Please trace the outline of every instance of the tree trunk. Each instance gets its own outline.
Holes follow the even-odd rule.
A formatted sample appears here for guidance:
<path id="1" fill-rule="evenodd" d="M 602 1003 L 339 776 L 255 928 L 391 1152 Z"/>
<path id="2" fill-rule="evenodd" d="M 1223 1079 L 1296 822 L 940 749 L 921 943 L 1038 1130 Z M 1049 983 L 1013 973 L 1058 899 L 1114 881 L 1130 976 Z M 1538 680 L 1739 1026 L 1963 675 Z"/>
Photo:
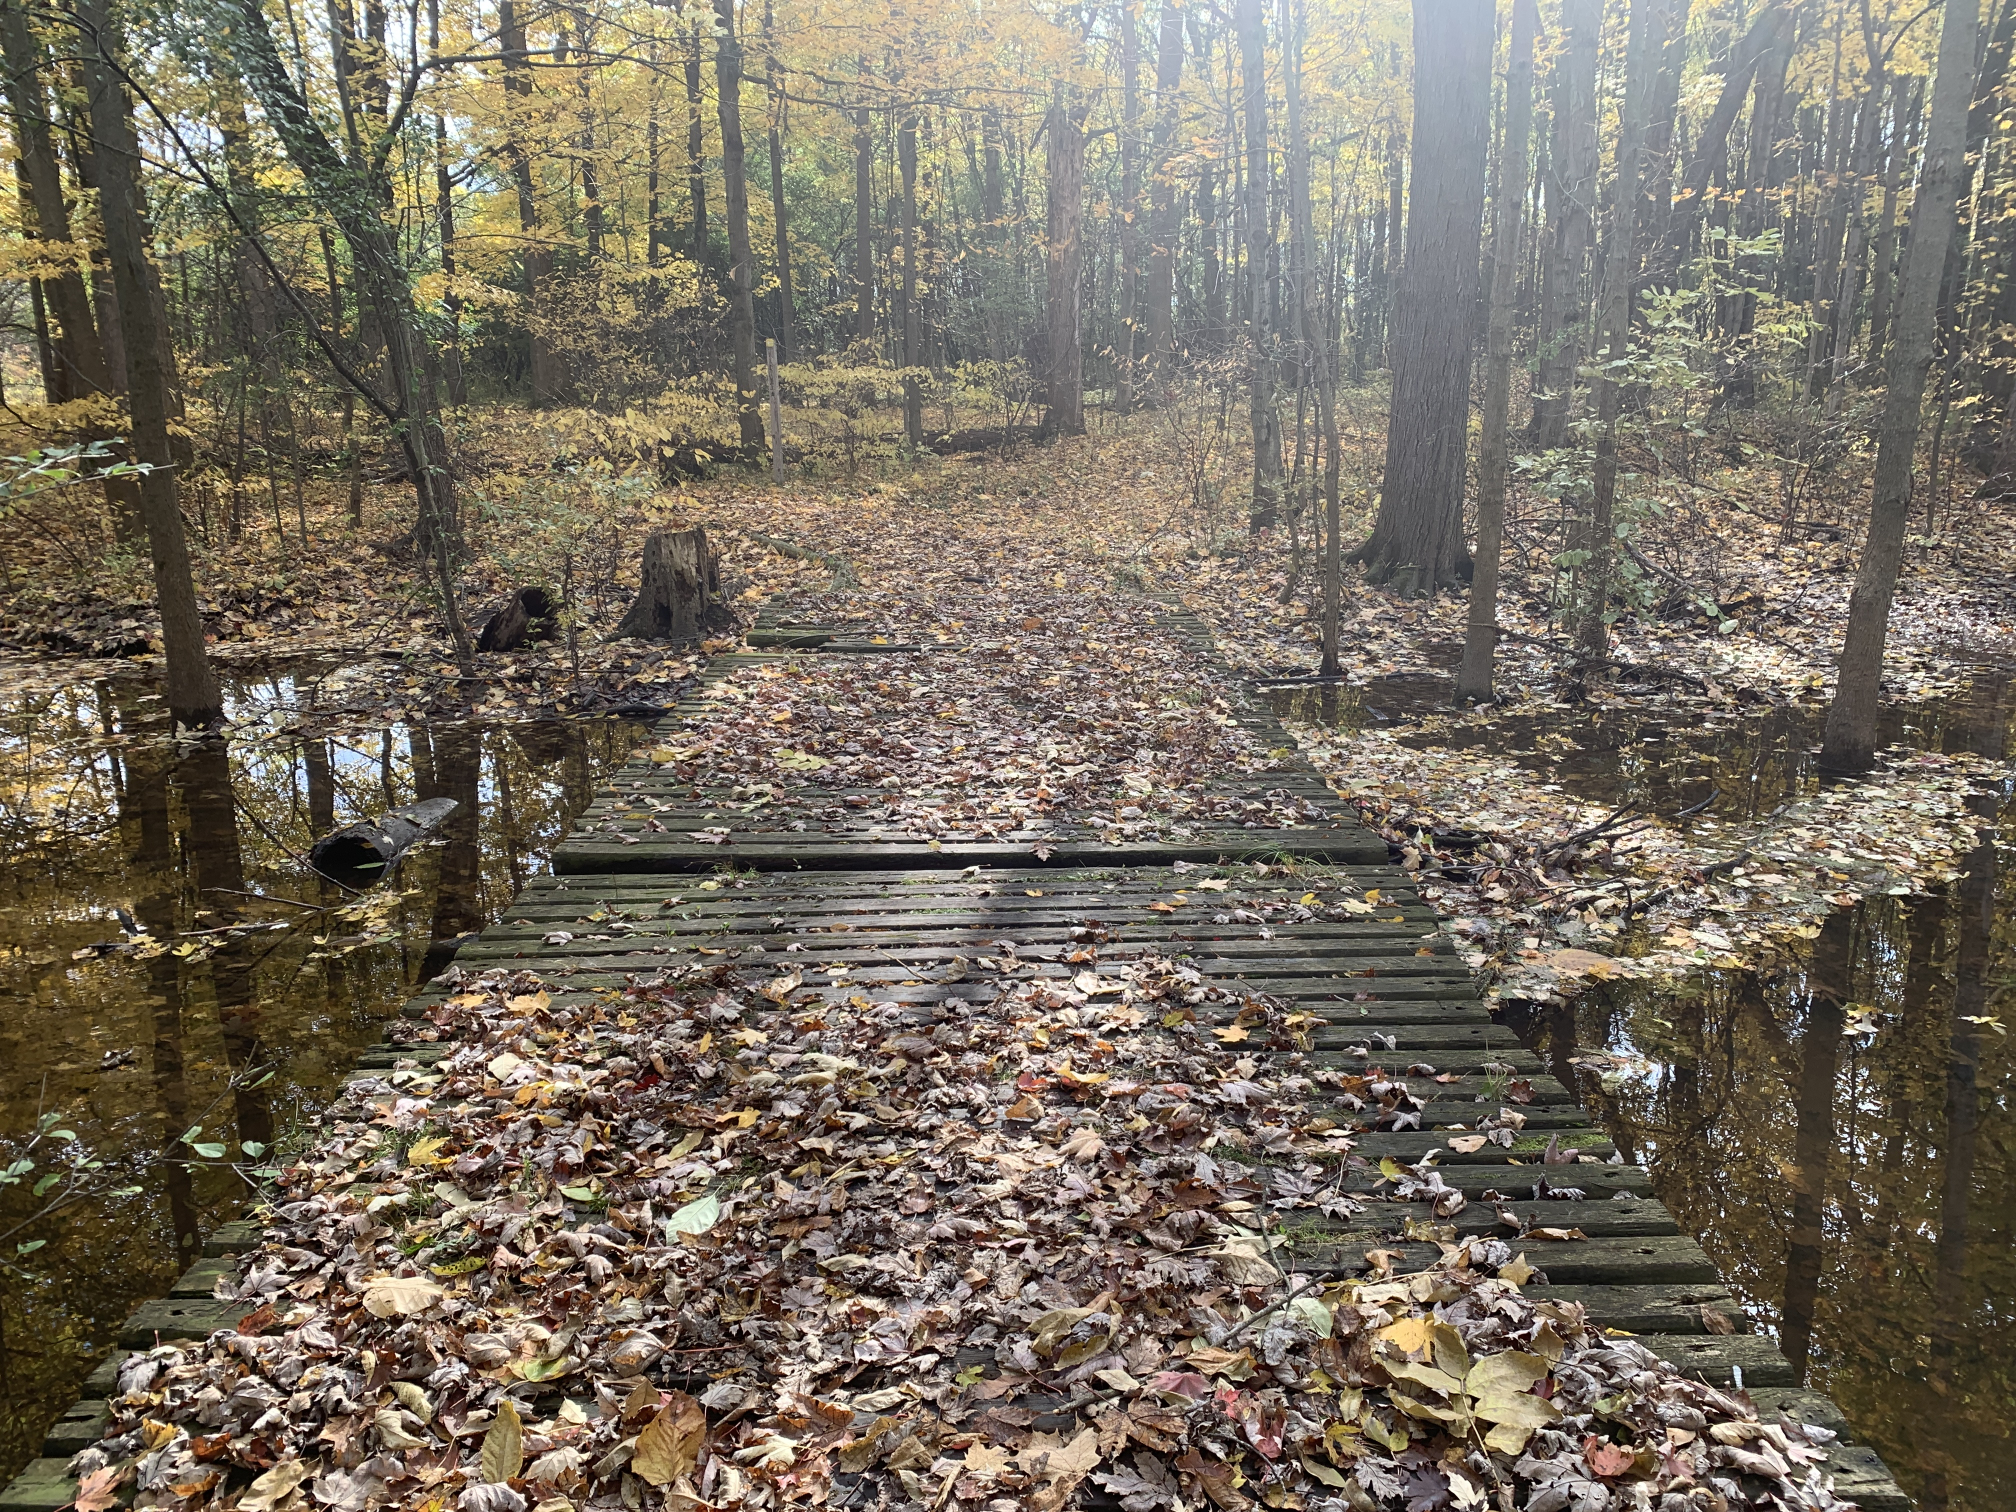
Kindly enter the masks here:
<path id="1" fill-rule="evenodd" d="M 1891 345 L 1866 540 L 1861 557 L 1821 753 L 1821 766 L 1840 773 L 1865 771 L 1874 760 L 1883 654 L 1910 507 L 1914 458 L 1927 370 L 1932 359 L 1941 278 L 1967 173 L 1965 154 L 1968 110 L 1973 94 L 1978 0 L 1948 0 L 1943 13 L 1922 168 L 1911 215 L 1895 335 Z"/>
<path id="2" fill-rule="evenodd" d="M 382 414 L 399 441 L 416 494 L 415 542 L 422 555 L 431 557 L 441 594 L 444 617 L 461 674 L 475 676 L 473 644 L 459 612 L 452 559 L 460 532 L 456 496 L 437 396 L 423 356 L 425 338 L 396 233 L 384 217 L 394 201 L 375 156 L 348 163 L 325 134 L 283 64 L 259 0 L 237 0 L 228 37 L 241 73 L 311 195 L 328 210 L 350 247 L 360 312 L 368 311 L 385 346 L 385 369 L 393 392 L 389 402 L 352 370 L 343 375 Z"/>
<path id="3" fill-rule="evenodd" d="M 704 147 L 703 43 L 697 22 L 689 36 L 683 69 L 688 111 L 687 164 L 691 231 L 691 255 L 696 267 L 705 270 L 713 265 L 708 226 Z"/>
<path id="4" fill-rule="evenodd" d="M 682 531 L 656 531 L 647 536 L 643 547 L 641 589 L 611 638 L 692 641 L 711 631 L 731 629 L 736 621 L 722 593 L 717 559 L 709 548 L 703 527 Z"/>
<path id="5" fill-rule="evenodd" d="M 900 182 L 899 229 L 900 258 L 898 328 L 901 343 L 900 364 L 905 371 L 903 380 L 905 440 L 914 453 L 923 446 L 922 387 L 914 372 L 924 362 L 917 283 L 917 225 L 918 122 L 914 109 L 906 111 L 899 122 L 897 143 Z"/>
<path id="6" fill-rule="evenodd" d="M 1304 124 L 1302 86 L 1306 17 L 1294 0 L 1281 0 L 1280 27 L 1284 50 L 1284 78 L 1287 118 L 1286 150 L 1297 314 L 1305 360 L 1314 377 L 1324 456 L 1324 532 L 1323 539 L 1322 676 L 1335 677 L 1340 673 L 1341 565 L 1340 522 L 1341 443 L 1335 404 L 1335 358 L 1323 313 L 1317 306 L 1313 265 L 1314 237 L 1310 182 L 1310 146 Z"/>
<path id="7" fill-rule="evenodd" d="M 1552 94 L 1554 138 L 1545 188 L 1547 221 L 1551 231 L 1543 267 L 1537 367 L 1529 429 L 1530 443 L 1542 450 L 1562 446 L 1573 405 L 1575 377 L 1586 341 L 1586 266 L 1593 238 L 1598 165 L 1596 79 L 1602 9 L 1600 0 L 1563 0 L 1564 45 L 1553 66 Z"/>
<path id="8" fill-rule="evenodd" d="M 1667 276 L 1676 280 L 1680 269 L 1696 251 L 1696 235 L 1711 182 L 1726 162 L 1728 138 L 1762 57 L 1787 41 L 1792 11 L 1783 3 L 1769 4 L 1729 55 L 1715 107 L 1697 135 L 1679 187 L 1678 204 L 1667 238 Z"/>
<path id="9" fill-rule="evenodd" d="M 71 239 L 71 225 L 49 127 L 48 102 L 39 73 L 45 62 L 40 46 L 31 35 L 19 0 L 0 3 L 0 54 L 7 70 L 6 91 L 13 115 L 31 237 L 38 240 L 68 245 Z M 51 343 L 62 397 L 75 398 L 109 391 L 108 369 L 83 277 L 73 261 L 56 277 L 39 280 L 47 312 L 54 322 Z"/>
<path id="10" fill-rule="evenodd" d="M 1047 367 L 1045 432 L 1051 436 L 1084 433 L 1082 348 L 1079 328 L 1083 257 L 1081 222 L 1086 140 L 1084 130 L 1088 107 L 1060 96 L 1050 107 L 1046 124 L 1048 177 L 1046 287 Z"/>
<path id="11" fill-rule="evenodd" d="M 875 335 L 874 273 L 872 204 L 873 194 L 873 143 L 870 111 L 865 107 L 857 110 L 855 117 L 855 272 L 857 287 L 856 339 L 864 346 L 863 360 L 870 360 L 867 348 L 871 348 Z"/>
<path id="12" fill-rule="evenodd" d="M 1586 587 L 1576 637 L 1584 655 L 1599 659 L 1606 656 L 1609 636 L 1607 609 L 1615 546 L 1614 510 L 1619 467 L 1616 437 L 1626 376 L 1619 370 L 1628 358 L 1637 205 L 1639 201 L 1641 158 L 1649 100 L 1648 58 L 1651 51 L 1663 47 L 1666 10 L 1654 0 L 1629 0 L 1625 98 L 1622 105 L 1613 194 L 1613 216 L 1601 289 L 1600 328 L 1604 344 L 1597 379 L 1597 420 L 1590 515 L 1584 544 L 1587 556 L 1580 575 Z"/>
<path id="13" fill-rule="evenodd" d="M 1256 532 L 1278 522 L 1281 504 L 1281 439 L 1274 399 L 1275 369 L 1272 334 L 1269 328 L 1268 269 L 1271 242 L 1268 209 L 1269 175 L 1264 0 L 1237 0 L 1234 15 L 1240 58 L 1245 144 L 1246 335 L 1249 345 L 1249 425 L 1253 450 L 1249 526 Z"/>
<path id="14" fill-rule="evenodd" d="M 1514 0 L 1505 86 L 1504 133 L 1494 211 L 1486 372 L 1477 491 L 1477 541 L 1463 657 L 1454 692 L 1456 703 L 1491 699 L 1496 626 L 1495 620 L 1508 470 L 1508 439 L 1514 314 L 1531 130 L 1534 37 L 1539 23 L 1535 0 Z"/>
<path id="15" fill-rule="evenodd" d="M 735 29 L 735 0 L 714 0 L 718 37 L 716 68 L 724 195 L 730 250 L 728 314 L 732 347 L 732 374 L 737 396 L 739 436 L 743 452 L 752 459 L 762 453 L 766 438 L 755 374 L 757 364 L 753 300 L 754 272 L 748 213 L 745 150 L 740 113 L 743 49 Z"/>
<path id="16" fill-rule="evenodd" d="M 769 94 L 768 141 L 776 266 L 779 289 L 778 355 L 781 361 L 790 363 L 795 347 L 795 309 L 784 180 L 782 139 L 784 134 L 786 101 L 779 60 L 776 52 L 770 8 L 765 4 L 766 76 Z"/>
<path id="17" fill-rule="evenodd" d="M 1471 336 L 1480 283 L 1481 228 L 1487 165 L 1495 14 L 1489 0 L 1416 1 L 1414 9 L 1414 112 L 1405 251 L 1393 317 L 1391 411 L 1380 508 L 1371 537 L 1352 554 L 1373 581 L 1399 581 L 1416 592 L 1430 593 L 1468 577 L 1470 566 L 1461 530 L 1467 444 Z"/>
<path id="18" fill-rule="evenodd" d="M 139 501 L 147 535 L 162 626 L 167 702 L 175 723 L 192 728 L 208 727 L 222 718 L 221 692 L 207 656 L 180 508 L 178 473 L 169 434 L 171 374 L 167 364 L 168 336 L 155 320 L 156 305 L 150 296 L 146 212 L 138 176 L 139 150 L 121 96 L 123 76 L 105 0 L 81 0 L 75 11 L 83 34 L 91 129 L 99 144 L 100 216 L 111 274 L 125 320 L 133 455 L 150 469 L 139 479 Z"/>
<path id="19" fill-rule="evenodd" d="M 503 155 L 511 167 L 523 249 L 521 259 L 528 332 L 528 381 L 534 406 L 562 402 L 566 385 L 564 367 L 544 328 L 544 306 L 552 260 L 541 227 L 533 161 L 523 134 L 529 129 L 533 86 L 525 31 L 512 0 L 499 0 L 499 44 L 504 58 L 503 77 L 508 123 Z M 360 307 L 360 322 L 367 317 Z"/>
<path id="20" fill-rule="evenodd" d="M 1140 209 L 1140 132 L 1139 49 L 1138 32 L 1133 7 L 1122 4 L 1116 17 L 1120 33 L 1122 104 L 1119 150 L 1121 172 L 1117 227 L 1120 259 L 1119 336 L 1117 347 L 1117 405 L 1121 414 L 1131 413 L 1134 403 L 1139 343 L 1137 329 L 1141 316 L 1139 246 L 1142 227 Z"/>
<path id="21" fill-rule="evenodd" d="M 1152 381 L 1159 382 L 1165 373 L 1175 345 L 1174 317 L 1176 254 L 1180 234 L 1179 205 L 1170 162 L 1180 121 L 1180 91 L 1183 57 L 1183 12 L 1173 0 L 1164 0 L 1161 11 L 1156 70 L 1156 111 L 1150 167 L 1149 243 L 1145 287 L 1146 365 Z"/>
<path id="22" fill-rule="evenodd" d="M 1892 125 L 1872 260 L 1868 360 L 1873 366 L 1881 357 L 1888 334 L 1893 299 L 1897 253 L 1896 211 L 1913 127 L 1919 116 L 1916 85 L 1906 85 L 1900 78 L 1895 89 Z"/>

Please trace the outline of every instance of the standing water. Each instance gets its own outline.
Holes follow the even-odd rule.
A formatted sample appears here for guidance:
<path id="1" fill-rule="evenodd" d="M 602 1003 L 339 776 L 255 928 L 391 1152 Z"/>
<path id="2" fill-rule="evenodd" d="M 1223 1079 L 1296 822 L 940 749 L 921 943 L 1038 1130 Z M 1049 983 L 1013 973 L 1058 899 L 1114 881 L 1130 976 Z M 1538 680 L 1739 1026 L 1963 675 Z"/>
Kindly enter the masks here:
<path id="1" fill-rule="evenodd" d="M 297 687 L 288 677 L 230 687 L 233 740 L 172 742 L 142 684 L 102 683 L 0 702 L 0 1174 L 0 1348 L 0 1484 L 22 1467 L 139 1301 L 164 1294 L 213 1228 L 239 1215 L 266 1165 L 296 1137 L 418 982 L 444 968 L 458 939 L 484 927 L 536 871 L 607 769 L 624 759 L 645 726 L 612 722 L 406 724 L 333 738 L 304 738 L 290 729 Z M 331 827 L 431 796 L 456 799 L 456 812 L 387 882 L 360 897 L 319 879 L 299 858 Z"/>
<path id="2" fill-rule="evenodd" d="M 1648 1163 L 1659 1197 L 1711 1255 L 1758 1329 L 1772 1334 L 1812 1387 L 1832 1396 L 1922 1507 L 1994 1512 L 2016 1509 L 2011 1403 L 2016 1401 L 2016 1122 L 2011 1105 L 2016 998 L 2016 806 L 2007 787 L 1974 800 L 1993 821 L 1957 882 L 1933 896 L 1875 897 L 1825 918 L 1817 939 L 1737 970 L 1703 969 L 1677 982 L 1593 982 L 1569 1004 L 1506 1003 L 1502 1016 L 1594 1110 L 1626 1157 Z M 1716 793 L 1716 821 L 1756 819 L 1815 790 L 1822 709 L 1773 707 L 1704 717 L 1657 704 L 1509 712 L 1488 725 L 1407 736 L 1409 724 L 1448 709 L 1447 680 L 1408 678 L 1348 689 L 1276 689 L 1278 712 L 1352 729 L 1392 727 L 1408 745 L 1488 749 L 1588 802 L 1674 816 Z M 1950 699 L 1887 708 L 1882 743 L 2004 756 L 2013 701 L 2007 671 L 1987 668 L 1969 690 Z"/>

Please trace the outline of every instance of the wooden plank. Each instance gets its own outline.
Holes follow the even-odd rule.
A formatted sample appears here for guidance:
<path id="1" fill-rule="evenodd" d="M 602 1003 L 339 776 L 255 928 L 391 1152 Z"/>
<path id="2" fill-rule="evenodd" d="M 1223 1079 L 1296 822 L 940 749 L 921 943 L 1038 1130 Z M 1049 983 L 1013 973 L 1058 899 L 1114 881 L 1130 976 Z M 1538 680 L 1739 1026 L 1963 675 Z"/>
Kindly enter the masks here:
<path id="1" fill-rule="evenodd" d="M 245 1311 L 240 1303 L 188 1298 L 164 1298 L 142 1304 L 124 1324 L 118 1337 L 120 1347 L 130 1349 L 150 1349 L 156 1342 L 204 1338 L 215 1331 L 234 1327 Z"/>
<path id="2" fill-rule="evenodd" d="M 1500 1237 L 1533 1266 L 1544 1272 L 1548 1286 L 1628 1286 L 1714 1283 L 1718 1276 L 1714 1265 L 1691 1236 L 1594 1237 L 1568 1242 L 1519 1238 L 1507 1232 Z M 1362 1275 L 1374 1269 L 1389 1268 L 1404 1273 L 1431 1268 L 1441 1253 L 1434 1244 L 1404 1242 L 1395 1244 L 1332 1243 L 1326 1239 L 1295 1247 L 1298 1264 L 1322 1268 L 1339 1275 Z M 1388 1255 L 1388 1267 L 1379 1267 L 1365 1257 L 1373 1249 Z"/>
<path id="3" fill-rule="evenodd" d="M 32 1459 L 16 1478 L 0 1490 L 0 1512 L 55 1512 L 75 1501 L 79 1484 L 68 1475 L 66 1458 L 43 1458 Z"/>

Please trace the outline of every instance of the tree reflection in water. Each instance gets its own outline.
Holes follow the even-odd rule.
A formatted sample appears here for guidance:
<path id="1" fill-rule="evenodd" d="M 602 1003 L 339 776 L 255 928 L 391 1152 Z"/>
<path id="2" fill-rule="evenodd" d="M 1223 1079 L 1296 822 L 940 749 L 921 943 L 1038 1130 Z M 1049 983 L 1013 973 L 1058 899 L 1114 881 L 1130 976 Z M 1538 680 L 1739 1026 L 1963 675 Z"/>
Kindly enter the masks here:
<path id="1" fill-rule="evenodd" d="M 318 1107 L 417 981 L 446 965 L 458 940 L 486 924 L 543 862 L 602 773 L 625 756 L 645 727 L 615 723 L 409 727 L 309 739 L 279 730 L 269 738 L 177 743 L 163 739 L 137 686 L 104 684 L 0 704 L 0 1142 L 20 1140 L 46 1106 L 108 1163 L 108 1185 L 135 1183 L 139 1197 L 82 1202 L 35 1226 L 45 1244 L 0 1284 L 0 1482 L 38 1451 L 41 1435 L 140 1301 L 163 1294 L 212 1228 L 239 1211 L 248 1179 L 227 1162 L 191 1161 L 186 1134 L 197 1125 L 248 1173 L 260 1164 L 242 1146 L 272 1147 Z M 400 870 L 383 918 L 353 924 L 313 910 L 345 898 L 297 860 L 321 832 L 429 795 L 458 799 L 457 815 Z M 254 723 L 271 686 L 236 690 L 238 728 Z M 0 1228 L 33 1211 L 22 1187 L 0 1192 Z"/>
<path id="2" fill-rule="evenodd" d="M 1675 990 L 1627 982 L 1598 987 L 1570 1006 L 1509 1005 L 1505 1017 L 1586 1095 L 1621 1148 L 1651 1162 L 1656 1187 L 1682 1227 L 1698 1234 L 1761 1328 L 1774 1334 L 1811 1385 L 1832 1395 L 1925 1508 L 2016 1508 L 2008 1403 L 2016 1399 L 2007 1308 L 2016 1291 L 2009 1048 L 1999 1003 L 2016 984 L 2016 912 L 1998 856 L 2016 837 L 2016 808 L 2005 789 L 1976 801 L 1989 824 L 1962 877 L 1943 897 L 1874 899 L 1830 917 L 1801 954 L 1744 971 L 1705 971 Z M 1978 683 L 1970 719 L 1949 722 L 1941 744 L 2001 756 L 2011 701 L 2002 678 Z"/>

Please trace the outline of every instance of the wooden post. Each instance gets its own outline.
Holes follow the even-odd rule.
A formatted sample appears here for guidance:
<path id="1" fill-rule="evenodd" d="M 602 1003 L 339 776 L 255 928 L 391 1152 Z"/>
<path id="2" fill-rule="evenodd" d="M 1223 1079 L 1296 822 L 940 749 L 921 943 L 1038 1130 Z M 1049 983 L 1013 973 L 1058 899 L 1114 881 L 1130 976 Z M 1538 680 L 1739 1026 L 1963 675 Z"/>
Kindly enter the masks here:
<path id="1" fill-rule="evenodd" d="M 774 338 L 766 341 L 768 377 L 769 418 L 773 480 L 781 483 L 784 479 L 783 446 L 781 432 L 781 414 L 778 349 Z"/>

